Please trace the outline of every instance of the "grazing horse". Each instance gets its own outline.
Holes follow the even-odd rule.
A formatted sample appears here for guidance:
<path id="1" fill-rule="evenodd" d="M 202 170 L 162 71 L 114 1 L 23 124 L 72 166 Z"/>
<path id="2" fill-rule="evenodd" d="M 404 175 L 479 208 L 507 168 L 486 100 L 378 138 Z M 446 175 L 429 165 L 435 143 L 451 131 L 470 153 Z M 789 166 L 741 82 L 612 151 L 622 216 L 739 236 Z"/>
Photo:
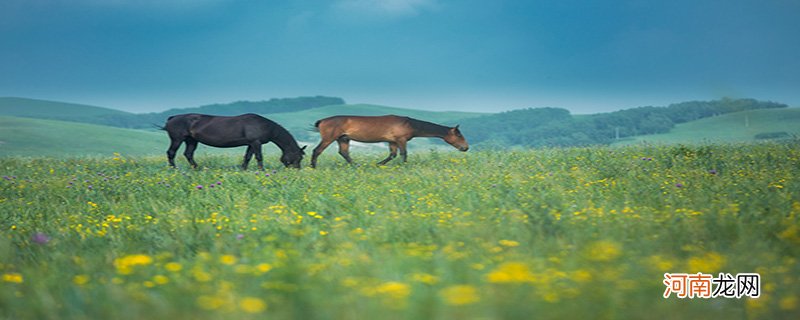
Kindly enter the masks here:
<path id="1" fill-rule="evenodd" d="M 178 148 L 184 141 L 186 145 L 184 154 L 189 163 L 196 169 L 198 165 L 192 158 L 198 142 L 211 146 L 225 148 L 243 146 L 248 146 L 241 167 L 246 170 L 250 159 L 255 155 L 259 169 L 263 170 L 262 144 L 273 142 L 283 151 L 280 161 L 287 167 L 300 168 L 300 164 L 304 154 L 305 146 L 299 147 L 293 136 L 285 129 L 277 123 L 256 114 L 245 114 L 237 116 L 216 116 L 190 113 L 170 116 L 162 129 L 168 132 L 171 143 L 167 152 L 169 165 L 175 167 L 174 159 Z"/>
<path id="2" fill-rule="evenodd" d="M 312 152 L 311 167 L 315 167 L 317 158 L 332 141 L 337 141 L 339 146 L 339 153 L 348 163 L 352 163 L 349 153 L 349 140 L 364 142 L 389 142 L 390 155 L 377 164 L 382 165 L 396 158 L 398 148 L 404 163 L 408 160 L 406 146 L 408 141 L 415 137 L 438 137 L 461 151 L 467 151 L 469 147 L 467 142 L 457 127 L 448 127 L 407 117 L 391 115 L 384 116 L 334 116 L 316 121 L 315 126 L 321 137 L 321 141 Z"/>

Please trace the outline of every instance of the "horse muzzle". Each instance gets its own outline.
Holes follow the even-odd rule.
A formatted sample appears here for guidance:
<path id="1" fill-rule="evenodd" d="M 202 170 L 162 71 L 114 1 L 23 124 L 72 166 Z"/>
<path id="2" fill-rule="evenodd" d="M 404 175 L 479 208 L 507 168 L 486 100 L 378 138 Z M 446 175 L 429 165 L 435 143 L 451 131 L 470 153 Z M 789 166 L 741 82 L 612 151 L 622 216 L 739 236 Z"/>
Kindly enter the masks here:
<path id="1" fill-rule="evenodd" d="M 469 147 L 467 146 L 462 146 L 464 147 L 460 147 L 457 149 L 463 152 L 465 152 L 469 150 Z"/>

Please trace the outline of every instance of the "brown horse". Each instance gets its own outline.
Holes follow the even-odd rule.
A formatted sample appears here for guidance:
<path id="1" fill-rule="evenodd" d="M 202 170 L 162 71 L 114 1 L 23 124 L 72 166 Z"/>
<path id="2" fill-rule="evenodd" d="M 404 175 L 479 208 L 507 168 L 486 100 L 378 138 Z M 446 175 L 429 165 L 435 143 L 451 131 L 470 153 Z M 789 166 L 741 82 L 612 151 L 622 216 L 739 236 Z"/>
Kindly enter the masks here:
<path id="1" fill-rule="evenodd" d="M 317 157 L 335 140 L 339 145 L 339 153 L 348 163 L 352 163 L 349 153 L 349 140 L 364 142 L 389 142 L 390 156 L 377 164 L 382 165 L 396 158 L 398 148 L 404 162 L 408 161 L 406 146 L 408 141 L 415 137 L 438 137 L 461 151 L 467 151 L 469 147 L 466 140 L 458 129 L 458 125 L 454 127 L 448 127 L 407 117 L 391 115 L 383 116 L 335 116 L 316 121 L 315 126 L 321 137 L 321 143 L 312 151 L 311 168 L 316 166 Z"/>
<path id="2" fill-rule="evenodd" d="M 184 154 L 187 160 L 195 169 L 198 165 L 192 157 L 199 142 L 211 146 L 225 148 L 243 146 L 247 147 L 241 169 L 246 170 L 250 159 L 255 155 L 259 169 L 263 169 L 262 144 L 273 142 L 283 151 L 280 161 L 287 167 L 300 168 L 300 164 L 304 154 L 305 145 L 301 148 L 291 134 L 277 123 L 256 114 L 245 114 L 237 116 L 215 116 L 200 114 L 182 114 L 169 117 L 165 125 L 162 129 L 168 132 L 171 143 L 167 152 L 169 165 L 175 167 L 174 159 L 178 148 L 185 142 L 186 146 Z"/>

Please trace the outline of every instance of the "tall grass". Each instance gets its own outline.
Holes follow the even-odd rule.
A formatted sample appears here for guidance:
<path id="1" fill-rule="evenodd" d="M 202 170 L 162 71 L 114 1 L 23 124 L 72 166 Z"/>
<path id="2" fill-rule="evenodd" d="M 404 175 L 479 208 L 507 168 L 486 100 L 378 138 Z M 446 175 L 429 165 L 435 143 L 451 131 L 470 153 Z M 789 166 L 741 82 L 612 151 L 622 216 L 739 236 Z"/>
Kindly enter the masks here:
<path id="1" fill-rule="evenodd" d="M 319 169 L 238 171 L 239 156 L 211 155 L 200 159 L 204 169 L 169 169 L 163 157 L 53 158 L 0 158 L 0 269 L 0 317 L 48 319 L 237 318 L 368 319 L 555 318 L 789 318 L 798 314 L 800 183 L 800 149 L 795 142 L 782 144 L 553 149 L 500 152 L 434 152 L 409 155 L 409 163 L 375 167 L 380 155 L 361 155 L 356 166 L 345 165 L 333 151 L 322 156 Z M 760 298 L 664 299 L 664 273 L 760 273 L 762 282 Z M 267 165 L 279 164 L 273 156 L 265 158 Z"/>

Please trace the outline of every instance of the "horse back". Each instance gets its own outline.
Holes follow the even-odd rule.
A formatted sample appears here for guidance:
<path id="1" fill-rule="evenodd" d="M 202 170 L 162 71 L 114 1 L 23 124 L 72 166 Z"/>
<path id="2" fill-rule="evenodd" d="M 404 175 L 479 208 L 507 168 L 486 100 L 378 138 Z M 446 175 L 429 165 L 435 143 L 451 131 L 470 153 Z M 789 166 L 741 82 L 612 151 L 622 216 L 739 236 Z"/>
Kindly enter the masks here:
<path id="1" fill-rule="evenodd" d="M 347 136 L 353 140 L 365 142 L 394 141 L 402 137 L 409 139 L 414 130 L 410 127 L 408 117 L 392 115 L 378 116 L 357 116 L 343 115 L 330 117 L 316 121 L 315 126 L 323 137 L 330 139 L 336 139 L 342 136 Z"/>

